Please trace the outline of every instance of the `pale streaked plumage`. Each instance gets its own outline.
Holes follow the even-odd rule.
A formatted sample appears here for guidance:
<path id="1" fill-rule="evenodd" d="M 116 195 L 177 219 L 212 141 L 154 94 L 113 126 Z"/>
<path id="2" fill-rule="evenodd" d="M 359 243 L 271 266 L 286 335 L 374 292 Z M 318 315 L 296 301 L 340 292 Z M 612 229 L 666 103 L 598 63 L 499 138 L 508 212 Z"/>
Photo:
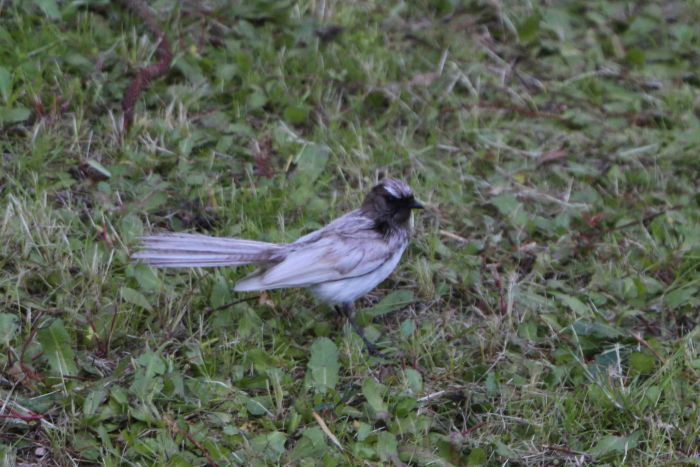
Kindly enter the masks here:
<path id="1" fill-rule="evenodd" d="M 256 291 L 295 287 L 307 288 L 322 301 L 341 306 L 349 314 L 356 299 L 362 297 L 382 282 L 396 267 L 408 243 L 410 232 L 408 224 L 411 209 L 422 208 L 407 185 L 395 179 L 386 179 L 375 186 L 365 198 L 362 207 L 339 217 L 323 228 L 302 237 L 290 244 L 276 244 L 233 238 L 219 238 L 190 234 L 162 234 L 143 237 L 140 251 L 133 257 L 140 262 L 162 268 L 233 266 L 256 264 L 260 266 L 259 270 L 236 284 L 235 291 Z M 364 340 L 362 332 L 350 321 Z"/>

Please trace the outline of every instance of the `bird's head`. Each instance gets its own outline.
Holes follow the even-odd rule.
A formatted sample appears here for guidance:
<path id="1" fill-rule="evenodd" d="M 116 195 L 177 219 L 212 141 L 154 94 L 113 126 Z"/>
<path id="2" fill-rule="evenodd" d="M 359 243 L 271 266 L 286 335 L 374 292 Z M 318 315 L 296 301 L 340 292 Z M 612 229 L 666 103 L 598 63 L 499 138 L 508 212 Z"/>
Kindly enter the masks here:
<path id="1" fill-rule="evenodd" d="M 422 209 L 424 206 L 416 200 L 410 187 L 401 181 L 394 179 L 384 179 L 371 190 L 366 196 L 362 205 L 361 209 L 364 215 L 374 220 L 377 226 L 381 228 L 401 227 L 407 223 L 412 209 Z"/>

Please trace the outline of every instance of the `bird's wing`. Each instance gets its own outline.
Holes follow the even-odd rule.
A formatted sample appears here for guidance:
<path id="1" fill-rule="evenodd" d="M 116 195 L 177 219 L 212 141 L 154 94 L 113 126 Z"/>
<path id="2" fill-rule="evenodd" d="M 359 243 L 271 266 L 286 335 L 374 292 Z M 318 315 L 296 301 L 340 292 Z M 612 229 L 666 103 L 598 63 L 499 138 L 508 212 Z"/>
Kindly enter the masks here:
<path id="1" fill-rule="evenodd" d="M 237 284 L 236 290 L 262 290 L 293 287 L 305 287 L 320 283 L 364 275 L 373 271 L 384 263 L 391 255 L 390 247 L 382 235 L 373 231 L 367 231 L 360 235 L 345 236 L 336 232 L 327 232 L 315 241 L 303 244 L 288 253 L 284 260 L 259 274 L 245 279 Z"/>

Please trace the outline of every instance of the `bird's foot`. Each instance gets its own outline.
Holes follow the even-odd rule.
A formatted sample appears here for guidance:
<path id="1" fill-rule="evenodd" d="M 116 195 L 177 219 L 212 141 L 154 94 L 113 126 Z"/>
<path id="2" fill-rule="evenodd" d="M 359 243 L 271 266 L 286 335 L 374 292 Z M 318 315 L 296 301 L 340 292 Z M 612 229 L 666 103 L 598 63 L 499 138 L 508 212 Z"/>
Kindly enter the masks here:
<path id="1" fill-rule="evenodd" d="M 346 306 L 342 306 L 336 307 L 348 320 L 356 334 L 361 338 L 366 348 L 370 355 L 384 359 L 388 359 L 389 357 L 379 350 L 377 348 L 372 342 L 368 340 L 361 326 L 355 321 L 354 316 L 354 310 L 352 306 Z"/>

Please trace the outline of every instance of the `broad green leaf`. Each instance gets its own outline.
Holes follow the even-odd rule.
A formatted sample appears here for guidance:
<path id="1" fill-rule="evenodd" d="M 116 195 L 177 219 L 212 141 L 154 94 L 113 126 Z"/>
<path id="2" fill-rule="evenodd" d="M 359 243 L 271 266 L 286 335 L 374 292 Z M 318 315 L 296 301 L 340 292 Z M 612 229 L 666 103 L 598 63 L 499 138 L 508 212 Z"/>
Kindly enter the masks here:
<path id="1" fill-rule="evenodd" d="M 528 321 L 523 323 L 518 326 L 518 335 L 523 339 L 531 341 L 537 341 L 537 325 L 532 321 Z"/>
<path id="2" fill-rule="evenodd" d="M 134 239 L 144 234 L 144 226 L 142 221 L 136 214 L 130 213 L 121 219 L 120 224 L 120 234 L 130 240 Z M 141 267 L 146 268 L 145 265 Z"/>
<path id="3" fill-rule="evenodd" d="M 363 314 L 369 315 L 373 318 L 384 315 L 397 310 L 414 302 L 413 292 L 410 290 L 399 290 L 390 293 L 369 310 L 363 311 Z"/>
<path id="4" fill-rule="evenodd" d="M 595 376 L 607 374 L 610 368 L 615 368 L 620 365 L 619 353 L 612 349 L 600 353 L 596 355 L 593 361 L 589 366 L 590 373 Z M 586 351 L 586 346 L 582 344 L 581 346 L 584 352 Z"/>
<path id="5" fill-rule="evenodd" d="M 641 49 L 637 47 L 633 47 L 628 49 L 625 56 L 625 60 L 631 65 L 635 67 L 643 67 L 646 61 L 646 57 L 645 52 Z"/>
<path id="6" fill-rule="evenodd" d="M 263 434 L 256 436 L 250 440 L 250 448 L 257 454 L 262 456 L 269 461 L 275 461 L 285 453 L 285 445 L 287 437 L 283 432 L 275 431 L 268 434 Z"/>
<path id="7" fill-rule="evenodd" d="M 531 42 L 536 39 L 540 28 L 541 17 L 539 13 L 536 13 L 526 18 L 518 27 L 518 35 L 521 42 L 526 43 Z"/>
<path id="8" fill-rule="evenodd" d="M 414 410 L 417 405 L 417 400 L 415 397 L 405 396 L 400 396 L 396 402 L 394 406 L 394 412 L 397 417 L 402 418 L 409 416 Z"/>
<path id="9" fill-rule="evenodd" d="M 611 339 L 620 336 L 620 331 L 606 324 L 595 322 L 577 321 L 572 326 L 573 329 L 579 337 L 588 336 L 599 339 Z"/>
<path id="10" fill-rule="evenodd" d="M 56 319 L 50 325 L 39 330 L 37 334 L 37 338 L 41 345 L 45 356 L 48 360 L 53 373 L 62 375 L 75 376 L 78 372 L 72 347 L 72 342 L 61 319 Z"/>
<path id="11" fill-rule="evenodd" d="M 15 315 L 6 313 L 0 313 L 0 345 L 5 346 L 9 345 L 10 341 L 14 338 L 18 329 L 18 322 L 19 318 Z"/>
<path id="12" fill-rule="evenodd" d="M 205 365 L 205 363 L 200 345 L 193 343 L 186 346 L 185 354 L 188 362 L 194 365 L 199 366 Z"/>
<path id="13" fill-rule="evenodd" d="M 382 385 L 377 382 L 372 378 L 367 378 L 363 383 L 362 388 L 362 392 L 368 404 L 372 418 L 376 420 L 387 420 L 389 417 L 389 413 L 387 405 L 383 399 L 382 395 L 385 389 Z"/>
<path id="14" fill-rule="evenodd" d="M 359 424 L 356 430 L 356 439 L 359 441 L 363 441 L 367 439 L 373 432 L 373 426 L 367 423 L 363 422 L 359 422 Z"/>
<path id="15" fill-rule="evenodd" d="M 158 208 L 169 201 L 169 197 L 166 193 L 158 191 L 159 192 L 153 192 L 147 196 L 143 204 L 143 211 L 152 211 Z"/>
<path id="16" fill-rule="evenodd" d="M 87 395 L 83 403 L 83 413 L 85 417 L 89 417 L 95 414 L 100 405 L 103 403 L 107 396 L 107 391 L 103 389 L 99 389 L 91 392 Z"/>
<path id="17" fill-rule="evenodd" d="M 646 353 L 642 352 L 634 352 L 629 355 L 629 366 L 633 373 L 645 375 L 651 374 L 654 370 L 656 365 L 656 359 L 652 356 Z"/>
<path id="18" fill-rule="evenodd" d="M 475 448 L 471 450 L 467 459 L 467 466 L 479 466 L 487 464 L 488 457 L 486 451 L 482 448 Z"/>
<path id="19" fill-rule="evenodd" d="M 293 125 L 299 125 L 305 122 L 308 118 L 310 111 L 309 105 L 301 104 L 296 104 L 290 106 L 286 108 L 283 114 L 283 119 Z"/>
<path id="20" fill-rule="evenodd" d="M 318 427 L 312 427 L 304 430 L 301 437 L 296 443 L 293 450 L 288 458 L 292 463 L 296 464 L 299 460 L 307 458 L 318 458 L 324 454 L 324 452 L 328 450 L 328 445 L 323 431 Z"/>
<path id="21" fill-rule="evenodd" d="M 153 310 L 151 305 L 145 297 L 139 292 L 133 289 L 126 287 L 121 287 L 120 292 L 121 296 L 124 301 L 135 305 L 145 309 L 152 312 Z"/>
<path id="22" fill-rule="evenodd" d="M 113 386 L 110 391 L 110 395 L 112 400 L 114 400 L 117 404 L 125 406 L 128 405 L 128 396 L 127 391 L 123 388 L 119 386 Z"/>
<path id="23" fill-rule="evenodd" d="M 657 404 L 662 394 L 662 390 L 657 386 L 649 386 L 644 395 L 646 399 L 653 403 L 653 404 Z"/>
<path id="24" fill-rule="evenodd" d="M 491 199 L 491 203 L 495 206 L 502 215 L 507 217 L 513 224 L 518 226 L 527 224 L 528 220 L 528 216 L 524 209 L 523 205 L 517 199 L 514 194 L 507 193 L 503 193 Z"/>
<path id="25" fill-rule="evenodd" d="M 254 91 L 248 98 L 248 105 L 251 110 L 253 110 L 261 108 L 267 104 L 267 98 L 262 91 Z"/>
<path id="26" fill-rule="evenodd" d="M 486 376 L 485 385 L 486 391 L 489 396 L 494 396 L 500 392 L 500 386 L 499 381 L 497 375 L 494 371 L 490 371 Z"/>
<path id="27" fill-rule="evenodd" d="M 167 368 L 164 360 L 155 352 L 149 351 L 139 356 L 135 361 L 144 368 L 146 377 L 151 378 L 157 375 L 161 375 L 165 373 Z"/>
<path id="28" fill-rule="evenodd" d="M 400 334 L 402 338 L 406 339 L 410 337 L 414 334 L 416 327 L 414 319 L 406 319 L 401 323 L 400 328 Z"/>
<path id="29" fill-rule="evenodd" d="M 61 18 L 61 14 L 58 7 L 56 0 L 34 0 L 34 2 L 44 13 L 47 17 L 53 20 L 57 20 Z"/>
<path id="30" fill-rule="evenodd" d="M 245 355 L 244 362 L 248 365 L 252 365 L 258 373 L 263 373 L 267 372 L 269 368 L 274 367 L 277 363 L 275 359 L 272 354 L 261 349 L 250 349 Z"/>
<path id="31" fill-rule="evenodd" d="M 622 454 L 636 448 L 638 444 L 638 439 L 641 432 L 635 432 L 628 436 L 617 436 L 611 435 L 605 436 L 598 441 L 594 447 L 590 449 L 589 454 L 593 457 L 597 459 L 606 457 L 610 455 L 618 454 Z"/>
<path id="32" fill-rule="evenodd" d="M 173 68 L 181 72 L 184 77 L 192 84 L 200 83 L 205 79 L 201 69 L 197 63 L 193 58 L 187 55 L 181 55 L 173 62 Z"/>
<path id="33" fill-rule="evenodd" d="M 517 452 L 503 442 L 499 439 L 496 439 L 495 442 L 496 449 L 496 453 L 501 456 L 511 460 L 518 460 L 520 457 Z"/>
<path id="34" fill-rule="evenodd" d="M 132 275 L 139 285 L 142 290 L 150 292 L 154 292 L 158 290 L 162 287 L 162 283 L 154 269 L 143 265 L 139 265 L 133 268 Z"/>
<path id="35" fill-rule="evenodd" d="M 325 168 L 329 158 L 330 151 L 327 146 L 313 144 L 309 144 L 304 147 L 295 160 L 297 166 L 295 172 L 295 179 L 301 181 L 302 184 L 309 186 L 318 178 Z"/>
<path id="36" fill-rule="evenodd" d="M 5 124 L 9 124 L 22 122 L 28 119 L 31 114 L 30 110 L 24 107 L 4 107 L 0 106 L 0 125 Z"/>
<path id="37" fill-rule="evenodd" d="M 81 69 L 86 70 L 93 65 L 93 62 L 85 56 L 79 53 L 68 53 L 62 58 L 69 64 L 77 68 L 83 68 Z"/>
<path id="38" fill-rule="evenodd" d="M 287 428 L 287 433 L 294 433 L 298 428 L 302 421 L 302 415 L 298 412 L 293 407 L 289 412 L 288 416 L 285 422 L 286 430 Z"/>
<path id="39" fill-rule="evenodd" d="M 270 398 L 266 396 L 259 396 L 261 397 L 248 398 L 245 403 L 247 409 L 250 414 L 255 416 L 272 415 L 268 407 L 270 400 Z"/>
<path id="40" fill-rule="evenodd" d="M 385 462 L 389 462 L 395 460 L 398 456 L 397 440 L 394 434 L 386 431 L 382 431 L 377 436 L 376 450 L 381 460 Z"/>
<path id="41" fill-rule="evenodd" d="M 9 71 L 4 67 L 0 66 L 0 97 L 6 102 L 9 100 L 10 96 L 12 81 L 12 77 Z"/>
<path id="42" fill-rule="evenodd" d="M 575 297 L 560 293 L 553 294 L 559 299 L 559 301 L 568 307 L 578 315 L 581 316 L 585 316 L 589 314 L 589 307 L 585 304 Z"/>
<path id="43" fill-rule="evenodd" d="M 178 142 L 178 150 L 182 156 L 189 156 L 191 153 L 194 146 L 193 137 L 189 136 L 184 138 Z"/>
<path id="44" fill-rule="evenodd" d="M 239 72 L 237 64 L 230 63 L 228 64 L 222 64 L 216 67 L 215 71 L 217 78 L 218 78 L 225 83 L 229 81 Z"/>
<path id="45" fill-rule="evenodd" d="M 156 377 L 165 373 L 167 366 L 163 359 L 155 352 L 149 351 L 137 357 L 136 362 L 139 365 L 129 390 L 141 399 L 149 399 L 155 393 L 160 392 L 163 385 L 162 379 Z"/>
<path id="46" fill-rule="evenodd" d="M 406 384 L 413 394 L 417 394 L 423 391 L 423 378 L 420 372 L 412 368 L 406 368 L 404 371 L 404 375 L 406 380 Z"/>
<path id="47" fill-rule="evenodd" d="M 338 361 L 338 351 L 336 346 L 329 338 L 322 337 L 315 340 L 311 347 L 311 357 L 308 364 L 308 367 L 311 373 L 311 380 L 313 385 L 318 392 L 325 394 L 328 389 L 334 389 L 338 381 L 339 364 Z"/>
<path id="48" fill-rule="evenodd" d="M 670 308 L 675 309 L 686 304 L 690 303 L 693 298 L 699 289 L 693 286 L 689 286 L 676 289 L 670 292 L 666 295 L 664 299 L 666 303 Z"/>
<path id="49" fill-rule="evenodd" d="M 219 277 L 219 278 L 212 288 L 210 296 L 210 305 L 214 308 L 218 308 L 232 301 L 231 292 L 231 288 L 227 281 L 226 281 L 224 277 Z"/>
<path id="50" fill-rule="evenodd" d="M 495 206 L 502 215 L 507 216 L 511 214 L 515 210 L 521 207 L 521 206 L 516 197 L 509 193 L 503 193 L 491 199 L 491 203 Z"/>

